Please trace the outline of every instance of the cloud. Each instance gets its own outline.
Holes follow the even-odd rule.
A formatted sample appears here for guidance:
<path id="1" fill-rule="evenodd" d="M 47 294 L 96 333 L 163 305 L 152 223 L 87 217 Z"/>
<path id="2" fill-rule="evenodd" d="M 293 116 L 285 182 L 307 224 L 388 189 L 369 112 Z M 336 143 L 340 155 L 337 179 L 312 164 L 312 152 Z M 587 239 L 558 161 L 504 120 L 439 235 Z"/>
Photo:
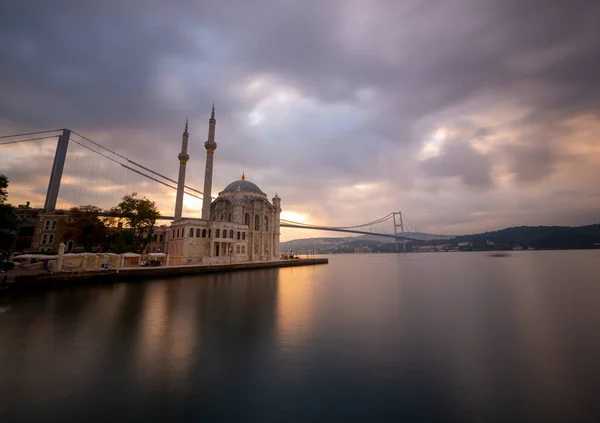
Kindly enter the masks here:
<path id="1" fill-rule="evenodd" d="M 513 200 L 528 192 L 536 201 L 528 202 L 529 222 L 582 223 L 598 203 L 592 178 L 600 176 L 595 160 L 600 106 L 600 43 L 595 26 L 600 7 L 596 2 L 579 0 L 568 3 L 456 0 L 437 2 L 428 0 L 363 2 L 334 0 L 277 2 L 270 0 L 209 2 L 186 0 L 160 1 L 47 2 L 47 1 L 4 2 L 0 8 L 0 53 L 4 59 L 0 72 L 0 133 L 68 127 L 157 171 L 175 177 L 184 119 L 190 117 L 188 184 L 201 189 L 208 115 L 213 100 L 217 106 L 216 191 L 238 177 L 242 170 L 271 195 L 278 191 L 286 210 L 312 217 L 319 223 L 351 224 L 370 220 L 398 209 L 424 220 L 423 229 L 438 232 L 503 227 L 519 220 L 524 210 Z M 18 150 L 1 145 L 0 168 L 20 190 L 11 196 L 21 202 L 46 191 L 43 182 L 53 153 L 50 147 L 27 158 Z M 79 165 L 67 170 L 75 180 L 91 178 L 109 170 L 105 185 L 122 186 L 121 171 L 79 155 Z M 170 189 L 137 182 L 133 185 L 160 200 L 162 207 L 172 209 Z M 551 216 L 547 212 L 557 190 L 568 190 L 577 187 L 564 211 Z M 86 196 L 110 204 L 113 189 Z M 432 136 L 442 127 L 449 132 L 444 142 L 433 143 Z M 444 211 L 450 200 L 461 223 Z M 65 188 L 63 194 L 75 202 L 77 188 Z M 473 205 L 473 195 L 487 200 Z M 367 195 L 355 186 L 368 186 Z"/>

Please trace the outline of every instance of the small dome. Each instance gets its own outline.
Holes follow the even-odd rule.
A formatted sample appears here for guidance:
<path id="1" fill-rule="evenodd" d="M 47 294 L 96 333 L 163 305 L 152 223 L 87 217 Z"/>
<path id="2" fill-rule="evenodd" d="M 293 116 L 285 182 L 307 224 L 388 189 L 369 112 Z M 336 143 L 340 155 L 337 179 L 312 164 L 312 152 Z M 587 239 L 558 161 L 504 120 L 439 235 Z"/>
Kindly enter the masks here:
<path id="1" fill-rule="evenodd" d="M 249 181 L 244 179 L 240 179 L 229 184 L 223 191 L 226 192 L 236 191 L 238 187 L 242 190 L 254 192 L 260 194 L 264 194 L 257 185 Z"/>

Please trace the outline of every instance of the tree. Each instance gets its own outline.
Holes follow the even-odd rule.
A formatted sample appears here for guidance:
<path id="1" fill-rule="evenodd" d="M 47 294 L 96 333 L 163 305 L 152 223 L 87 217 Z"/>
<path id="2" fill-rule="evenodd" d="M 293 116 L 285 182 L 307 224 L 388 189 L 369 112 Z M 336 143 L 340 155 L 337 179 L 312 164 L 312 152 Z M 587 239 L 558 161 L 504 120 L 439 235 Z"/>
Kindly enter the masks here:
<path id="1" fill-rule="evenodd" d="M 141 254 L 150 242 L 156 221 L 160 216 L 156 203 L 146 198 L 138 198 L 135 192 L 134 193 L 124 196 L 122 201 L 115 207 L 109 210 L 110 217 L 109 221 L 114 224 L 115 221 L 124 221 L 131 230 L 133 238 L 133 247 Z"/>
<path id="2" fill-rule="evenodd" d="M 8 179 L 5 175 L 0 175 L 0 255 L 8 257 L 15 243 L 18 220 L 18 216 L 16 215 L 14 207 L 7 203 L 6 202 L 7 197 Z"/>
<path id="3" fill-rule="evenodd" d="M 98 245 L 107 245 L 107 239 L 106 228 L 103 221 L 99 218 L 99 214 L 102 210 L 100 208 L 90 205 L 83 205 L 85 206 L 74 207 L 70 210 L 71 216 L 76 222 L 70 224 L 64 235 L 64 242 L 72 238 L 79 244 L 83 244 L 85 251 L 91 251 L 93 246 Z"/>
<path id="4" fill-rule="evenodd" d="M 0 204 L 4 204 L 7 199 L 8 193 L 7 195 L 7 191 L 8 183 L 9 183 L 8 178 L 4 175 L 0 174 Z"/>

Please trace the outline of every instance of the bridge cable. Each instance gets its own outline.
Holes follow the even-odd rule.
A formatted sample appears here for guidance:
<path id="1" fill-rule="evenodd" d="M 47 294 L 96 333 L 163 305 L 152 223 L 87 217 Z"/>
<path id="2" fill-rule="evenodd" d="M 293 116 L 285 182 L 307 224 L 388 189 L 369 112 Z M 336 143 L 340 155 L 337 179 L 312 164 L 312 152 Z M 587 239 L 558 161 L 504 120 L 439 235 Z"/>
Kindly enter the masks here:
<path id="1" fill-rule="evenodd" d="M 72 133 L 93 144 L 121 158 L 134 165 L 139 167 L 173 183 L 177 184 L 178 182 L 168 177 L 141 165 L 138 163 L 96 142 L 80 134 L 75 131 L 71 131 Z M 201 191 L 195 189 L 187 186 L 184 187 L 199 194 L 204 195 Z M 211 196 L 214 200 L 217 197 Z"/>
<path id="2" fill-rule="evenodd" d="M 5 145 L 18 143 L 22 142 L 35 141 L 35 140 L 48 139 L 54 138 L 60 136 L 58 135 L 51 135 L 53 136 L 48 136 L 32 138 L 20 140 L 16 140 L 4 142 L 0 143 L 0 145 Z"/>
<path id="3" fill-rule="evenodd" d="M 95 150 L 90 147 L 83 144 L 75 140 L 71 140 L 75 143 L 109 160 L 114 162 L 127 169 L 147 178 L 173 189 L 177 191 L 177 187 L 166 183 L 135 169 L 132 168 L 102 153 Z M 194 197 L 199 199 L 203 199 L 202 198 L 190 193 L 186 192 L 186 194 Z"/>
<path id="4" fill-rule="evenodd" d="M 24 136 L 35 135 L 45 133 L 55 132 L 62 131 L 62 129 L 56 129 L 54 130 L 40 131 L 34 132 L 17 134 L 13 135 L 8 135 L 0 136 L 0 139 L 11 138 Z"/>

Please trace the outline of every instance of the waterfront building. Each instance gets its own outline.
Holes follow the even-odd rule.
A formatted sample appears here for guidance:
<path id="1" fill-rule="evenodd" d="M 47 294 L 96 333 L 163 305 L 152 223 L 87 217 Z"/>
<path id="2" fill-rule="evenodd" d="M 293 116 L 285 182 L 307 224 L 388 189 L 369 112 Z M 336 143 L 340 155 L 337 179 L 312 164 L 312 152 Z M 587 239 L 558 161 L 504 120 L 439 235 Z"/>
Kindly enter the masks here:
<path id="1" fill-rule="evenodd" d="M 281 200 L 276 194 L 271 203 L 266 194 L 255 184 L 246 179 L 243 171 L 240 179 L 233 182 L 226 186 L 213 201 L 211 197 L 214 153 L 217 147 L 215 140 L 216 118 L 213 104 L 209 125 L 208 139 L 205 143 L 206 157 L 203 201 L 201 218 L 190 218 L 182 217 L 182 198 L 179 193 L 183 193 L 185 182 L 185 168 L 189 159 L 187 152 L 187 145 L 189 136 L 187 120 L 183 136 L 181 152 L 178 156 L 180 167 L 178 185 L 178 193 L 175 209 L 175 219 L 169 227 L 167 251 L 170 264 L 198 264 L 235 263 L 253 261 L 267 261 L 280 259 L 280 224 Z"/>

